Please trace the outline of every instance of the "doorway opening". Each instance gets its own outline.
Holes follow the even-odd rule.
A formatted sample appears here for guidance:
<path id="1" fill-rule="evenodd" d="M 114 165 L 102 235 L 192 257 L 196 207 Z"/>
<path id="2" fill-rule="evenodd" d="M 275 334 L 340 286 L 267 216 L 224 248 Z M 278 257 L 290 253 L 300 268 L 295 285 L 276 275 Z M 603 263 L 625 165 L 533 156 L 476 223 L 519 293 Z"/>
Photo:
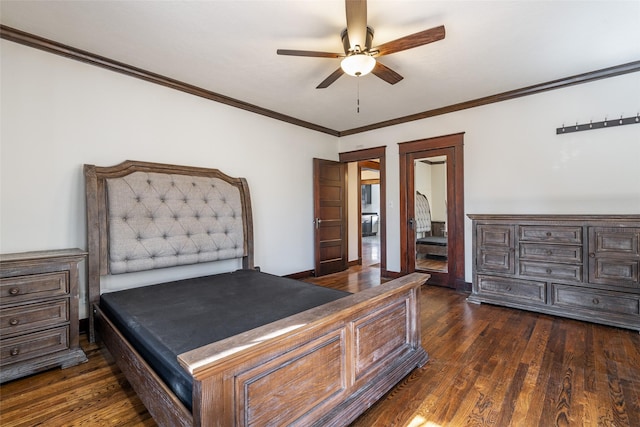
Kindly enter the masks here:
<path id="1" fill-rule="evenodd" d="M 400 163 L 401 268 L 403 272 L 424 271 L 431 275 L 430 283 L 462 290 L 466 290 L 466 284 L 464 280 L 464 242 L 463 133 L 398 144 L 399 145 Z"/>
<path id="2" fill-rule="evenodd" d="M 361 231 L 359 234 L 360 240 L 359 257 L 363 266 L 377 266 L 380 262 L 380 168 L 379 159 L 372 159 L 358 162 L 358 171 L 360 179 L 360 205 Z"/>
<path id="3" fill-rule="evenodd" d="M 341 153 L 339 153 L 340 162 L 348 163 L 349 188 L 356 189 L 354 197 L 350 197 L 348 213 L 349 221 L 349 264 L 355 263 L 366 266 L 379 267 L 381 277 L 386 277 L 386 207 L 385 146 Z"/>

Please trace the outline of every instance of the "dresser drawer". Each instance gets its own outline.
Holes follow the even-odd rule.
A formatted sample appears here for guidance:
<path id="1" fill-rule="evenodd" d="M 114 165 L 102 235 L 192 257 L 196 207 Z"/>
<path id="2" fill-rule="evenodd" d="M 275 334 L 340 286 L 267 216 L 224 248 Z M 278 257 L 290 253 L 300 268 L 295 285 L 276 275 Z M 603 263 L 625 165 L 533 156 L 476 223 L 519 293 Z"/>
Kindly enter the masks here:
<path id="1" fill-rule="evenodd" d="M 69 326 L 63 326 L 44 331 L 28 334 L 13 338 L 3 339 L 0 348 L 0 365 L 6 365 L 64 350 L 69 348 Z"/>
<path id="2" fill-rule="evenodd" d="M 520 251 L 520 258 L 523 259 L 540 260 L 554 262 L 573 262 L 577 263 L 582 262 L 582 246 L 568 245 L 558 245 L 531 243 L 521 243 L 519 247 Z"/>
<path id="3" fill-rule="evenodd" d="M 477 243 L 479 247 L 489 246 L 509 248 L 513 247 L 514 241 L 514 227 L 509 225 L 491 225 L 479 224 L 476 231 Z"/>
<path id="4" fill-rule="evenodd" d="M 551 303 L 554 306 L 570 308 L 586 309 L 591 311 L 595 311 L 625 315 L 631 315 L 640 316 L 640 299 L 640 295 L 611 292 L 599 290 L 594 290 L 556 284 L 552 284 L 552 289 L 553 299 Z M 640 317 L 638 317 L 638 321 L 640 324 Z"/>
<path id="5" fill-rule="evenodd" d="M 487 296 L 493 296 L 511 300 L 518 300 L 529 303 L 546 304 L 546 283 L 542 282 L 530 281 L 497 277 L 478 275 L 477 280 L 477 292 L 482 295 Z"/>
<path id="6" fill-rule="evenodd" d="M 48 273 L 6 278 L 0 279 L 0 292 L 1 304 L 4 305 L 43 298 L 47 298 L 69 294 L 68 271 Z"/>
<path id="7" fill-rule="evenodd" d="M 589 282 L 593 283 L 640 289 L 640 260 L 609 257 L 599 257 L 589 259 Z"/>
<path id="8" fill-rule="evenodd" d="M 541 226 L 520 226 L 520 241 L 543 242 L 578 244 L 582 244 L 582 227 Z"/>
<path id="9" fill-rule="evenodd" d="M 617 228 L 595 227 L 589 227 L 589 252 L 596 256 L 603 255 L 609 255 L 624 256 L 635 259 L 640 258 L 640 228 Z"/>
<path id="10" fill-rule="evenodd" d="M 478 271 L 495 272 L 508 273 L 513 274 L 515 269 L 514 252 L 507 248 L 492 248 L 488 247 L 486 248 L 482 248 L 478 250 L 478 256 L 476 260 Z"/>
<path id="11" fill-rule="evenodd" d="M 3 309 L 0 313 L 0 336 L 4 337 L 26 332 L 26 331 L 45 328 L 65 323 L 69 321 L 69 299 L 61 299 L 49 302 L 32 304 Z"/>
<path id="12" fill-rule="evenodd" d="M 582 265 L 555 264 L 529 261 L 520 261 L 520 275 L 532 277 L 574 281 L 578 282 L 582 282 Z"/>

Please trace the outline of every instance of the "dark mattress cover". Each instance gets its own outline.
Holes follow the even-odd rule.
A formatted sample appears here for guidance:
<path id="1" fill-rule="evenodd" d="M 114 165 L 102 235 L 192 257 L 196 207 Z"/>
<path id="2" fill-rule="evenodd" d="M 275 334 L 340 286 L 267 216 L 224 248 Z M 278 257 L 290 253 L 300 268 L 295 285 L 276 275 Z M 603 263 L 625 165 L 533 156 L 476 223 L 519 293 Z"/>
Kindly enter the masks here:
<path id="1" fill-rule="evenodd" d="M 438 246 L 447 246 L 447 239 L 446 237 L 436 236 L 429 236 L 421 238 L 420 238 L 415 241 L 419 244 L 424 244 Z"/>
<path id="2" fill-rule="evenodd" d="M 239 270 L 234 272 L 195 278 L 103 294 L 100 301 L 101 308 L 142 356 L 191 411 L 192 405 L 192 377 L 178 364 L 177 355 L 204 345 L 218 341 L 343 297 L 349 293 L 252 270 Z"/>

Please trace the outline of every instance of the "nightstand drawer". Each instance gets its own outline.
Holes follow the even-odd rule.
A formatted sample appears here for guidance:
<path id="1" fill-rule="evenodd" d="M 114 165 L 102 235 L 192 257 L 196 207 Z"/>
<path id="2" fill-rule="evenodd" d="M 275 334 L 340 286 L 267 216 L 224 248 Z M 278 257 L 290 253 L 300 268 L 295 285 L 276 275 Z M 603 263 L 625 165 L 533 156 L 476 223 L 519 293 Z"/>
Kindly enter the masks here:
<path id="1" fill-rule="evenodd" d="M 65 295 L 69 293 L 68 273 L 64 271 L 40 274 L 12 277 L 0 279 L 0 296 L 2 305 L 6 305 L 26 301 Z"/>
<path id="2" fill-rule="evenodd" d="M 5 337 L 29 331 L 30 330 L 46 328 L 67 322 L 69 321 L 69 302 L 67 298 L 55 301 L 25 305 L 4 309 L 0 312 L 0 336 Z"/>
<path id="3" fill-rule="evenodd" d="M 28 334 L 13 338 L 3 339 L 0 348 L 0 365 L 7 365 L 13 363 L 64 350 L 69 348 L 69 326 L 64 326 L 39 332 Z"/>

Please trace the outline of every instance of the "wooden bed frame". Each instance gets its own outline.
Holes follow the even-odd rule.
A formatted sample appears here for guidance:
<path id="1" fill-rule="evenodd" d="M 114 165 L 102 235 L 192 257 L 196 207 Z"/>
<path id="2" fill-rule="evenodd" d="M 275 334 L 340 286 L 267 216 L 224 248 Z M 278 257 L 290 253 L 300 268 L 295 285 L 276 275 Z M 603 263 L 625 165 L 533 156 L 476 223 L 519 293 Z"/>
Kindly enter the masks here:
<path id="1" fill-rule="evenodd" d="M 90 319 L 90 339 L 95 341 L 97 335 L 107 348 L 157 423 L 162 426 L 246 426 L 255 425 L 342 426 L 351 422 L 415 368 L 425 364 L 429 357 L 421 345 L 419 291 L 429 275 L 415 273 L 229 338 L 179 355 L 178 361 L 193 378 L 193 408 L 190 412 L 142 358 L 99 307 L 100 276 L 108 274 L 108 225 L 106 180 L 127 175 L 136 171 L 222 178 L 238 187 L 241 193 L 245 228 L 245 252 L 242 268 L 253 268 L 253 242 L 251 205 L 246 181 L 241 178 L 231 178 L 214 169 L 126 161 L 113 167 L 85 166 L 89 260 L 88 265 L 89 302 L 92 308 Z"/>

